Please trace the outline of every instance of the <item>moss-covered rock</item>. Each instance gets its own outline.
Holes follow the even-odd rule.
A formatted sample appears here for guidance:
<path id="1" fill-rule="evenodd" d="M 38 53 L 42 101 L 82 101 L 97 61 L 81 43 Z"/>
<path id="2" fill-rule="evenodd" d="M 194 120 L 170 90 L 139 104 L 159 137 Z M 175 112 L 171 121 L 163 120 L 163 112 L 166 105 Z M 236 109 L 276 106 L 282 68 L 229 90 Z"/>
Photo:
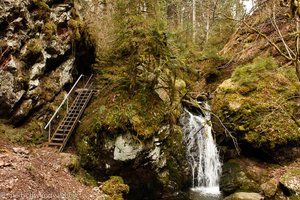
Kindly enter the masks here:
<path id="1" fill-rule="evenodd" d="M 220 183 L 220 187 L 224 194 L 228 195 L 233 193 L 237 191 L 248 192 L 260 192 L 260 186 L 259 182 L 263 175 L 262 174 L 260 170 L 252 170 L 255 168 L 250 168 L 252 167 L 246 165 L 243 161 L 239 160 L 235 159 L 237 160 L 230 160 L 223 165 L 223 171 Z"/>
<path id="2" fill-rule="evenodd" d="M 283 187 L 287 194 L 286 195 L 294 197 L 290 199 L 299 199 L 300 197 L 300 169 L 290 169 L 280 178 L 280 183 L 282 188 Z"/>
<path id="3" fill-rule="evenodd" d="M 110 179 L 104 182 L 101 188 L 102 190 L 108 197 L 104 198 L 107 200 L 123 200 L 123 194 L 127 194 L 129 191 L 129 186 L 125 184 L 122 178 L 123 177 L 115 176 L 111 176 Z"/>
<path id="4" fill-rule="evenodd" d="M 217 88 L 212 104 L 213 111 L 221 118 L 224 123 L 236 136 L 240 142 L 245 142 L 256 148 L 262 148 L 266 150 L 270 150 L 289 144 L 295 144 L 300 141 L 299 121 L 294 116 L 297 107 L 296 102 L 297 96 L 299 92 L 299 85 L 293 67 L 279 67 L 271 57 L 265 58 L 258 58 L 249 64 L 238 66 L 232 75 L 231 79 L 225 81 Z"/>
<path id="5" fill-rule="evenodd" d="M 52 21 L 47 21 L 49 22 L 45 23 L 43 31 L 45 34 L 46 38 L 50 39 L 56 34 L 57 28 L 56 24 Z"/>
<path id="6" fill-rule="evenodd" d="M 279 180 L 273 179 L 272 179 L 267 182 L 262 184 L 261 187 L 262 190 L 264 195 L 269 198 L 270 198 L 274 197 L 277 191 L 279 182 L 277 181 Z"/>
<path id="7" fill-rule="evenodd" d="M 170 110 L 170 106 L 161 100 L 154 90 L 148 87 L 140 86 L 133 96 L 128 94 L 127 87 L 119 84 L 118 72 L 109 70 L 119 70 L 115 68 L 110 68 L 98 77 L 98 84 L 106 87 L 96 97 L 87 109 L 79 127 L 75 142 L 76 144 L 78 153 L 81 157 L 83 166 L 101 180 L 106 177 L 114 175 L 122 176 L 131 189 L 131 192 L 127 195 L 133 199 L 141 199 L 146 196 L 156 199 L 161 197 L 163 193 L 172 193 L 188 186 L 189 182 L 189 168 L 185 158 L 185 151 L 183 143 L 183 135 L 179 126 L 169 124 L 169 116 L 172 114 L 176 121 L 177 114 Z M 178 80 L 176 89 L 180 90 L 185 88 L 184 82 Z M 112 81 L 108 84 L 103 84 L 108 80 Z M 180 106 L 175 108 L 180 111 Z M 109 76 L 109 79 L 102 79 Z"/>

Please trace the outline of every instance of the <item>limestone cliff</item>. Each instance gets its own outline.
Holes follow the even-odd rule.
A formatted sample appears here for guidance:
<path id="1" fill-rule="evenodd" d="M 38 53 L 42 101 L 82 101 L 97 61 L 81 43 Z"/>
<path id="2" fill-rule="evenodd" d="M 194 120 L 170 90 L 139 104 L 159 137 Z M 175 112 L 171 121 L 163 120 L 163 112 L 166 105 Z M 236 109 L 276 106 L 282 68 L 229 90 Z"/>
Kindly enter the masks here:
<path id="1" fill-rule="evenodd" d="M 48 110 L 44 106 L 48 103 L 53 101 L 56 96 L 69 84 L 73 82 L 73 76 L 76 75 L 75 58 L 72 53 L 77 29 L 76 24 L 77 17 L 73 8 L 73 4 L 69 2 L 47 0 L 49 1 L 35 0 L 6 0 L 0 2 L 0 25 L 1 29 L 0 34 L 0 117 L 10 119 L 13 124 L 18 124 L 31 115 L 42 108 Z M 42 114 L 41 120 L 45 120 Z M 49 112 L 54 112 L 50 108 Z"/>

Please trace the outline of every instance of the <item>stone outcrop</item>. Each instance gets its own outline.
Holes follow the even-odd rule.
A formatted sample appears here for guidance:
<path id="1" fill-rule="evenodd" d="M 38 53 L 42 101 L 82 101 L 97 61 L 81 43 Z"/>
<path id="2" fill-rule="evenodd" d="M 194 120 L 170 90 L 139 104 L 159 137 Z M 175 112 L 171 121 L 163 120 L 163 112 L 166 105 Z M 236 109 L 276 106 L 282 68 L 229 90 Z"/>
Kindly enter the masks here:
<path id="1" fill-rule="evenodd" d="M 230 196 L 225 198 L 224 200 L 263 200 L 264 198 L 263 196 L 258 193 L 249 193 L 243 192 L 239 192 L 237 193 L 232 194 L 234 195 L 230 195 Z"/>
<path id="2" fill-rule="evenodd" d="M 270 57 L 255 58 L 251 63 L 237 66 L 230 79 L 224 81 L 217 89 L 214 94 L 214 98 L 212 102 L 213 112 L 217 114 L 224 123 L 228 124 L 227 127 L 234 135 L 238 139 L 242 146 L 249 145 L 254 148 L 262 151 L 267 151 L 275 160 L 278 159 L 279 149 L 288 144 L 297 144 L 300 140 L 299 124 L 295 115 L 298 111 L 297 100 L 298 93 L 297 78 L 292 68 L 287 67 L 280 70 L 274 59 Z M 289 145 L 291 148 L 293 145 Z"/>
<path id="3" fill-rule="evenodd" d="M 1 81 L 0 86 L 0 117 L 10 118 L 14 124 L 17 124 L 30 115 L 33 111 L 41 108 L 41 106 L 54 99 L 67 83 L 71 83 L 76 72 L 74 62 L 74 57 L 72 57 L 72 43 L 74 39 L 74 30 L 69 26 L 70 20 L 74 20 L 72 15 L 72 4 L 67 4 L 62 1 L 55 1 L 49 0 L 45 1 L 35 0 L 5 0 L 0 3 L 0 25 L 1 29 L 0 34 L 0 77 Z"/>
<path id="4" fill-rule="evenodd" d="M 83 166 L 97 175 L 100 180 L 105 180 L 109 176 L 117 175 L 122 177 L 126 183 L 130 188 L 130 193 L 127 195 L 132 199 L 140 199 L 147 197 L 155 199 L 160 198 L 164 195 L 170 195 L 189 186 L 190 173 L 188 164 L 185 158 L 185 148 L 182 142 L 183 134 L 178 126 L 171 135 L 169 126 L 164 126 L 153 138 L 146 140 L 140 140 L 131 134 L 124 134 L 116 136 L 112 136 L 108 133 L 98 133 L 94 141 L 92 135 L 83 135 L 82 132 L 77 137 L 77 147 Z"/>

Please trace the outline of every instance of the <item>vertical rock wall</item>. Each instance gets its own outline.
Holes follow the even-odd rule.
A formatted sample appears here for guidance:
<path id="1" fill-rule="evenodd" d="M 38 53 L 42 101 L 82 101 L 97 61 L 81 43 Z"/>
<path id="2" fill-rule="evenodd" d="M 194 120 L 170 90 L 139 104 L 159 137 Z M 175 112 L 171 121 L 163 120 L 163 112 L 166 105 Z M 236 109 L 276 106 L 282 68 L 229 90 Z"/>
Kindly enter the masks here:
<path id="1" fill-rule="evenodd" d="M 74 26 L 70 26 L 70 22 L 75 22 L 74 15 L 73 4 L 62 1 L 46 0 L 5 0 L 0 2 L 0 87 L 0 117 L 10 118 L 14 124 L 20 123 L 33 111 L 39 109 L 44 104 L 53 100 L 56 95 L 58 95 L 66 84 L 73 82 L 73 76 L 76 72 L 74 63 L 75 59 L 72 55 L 72 46 L 74 38 Z"/>

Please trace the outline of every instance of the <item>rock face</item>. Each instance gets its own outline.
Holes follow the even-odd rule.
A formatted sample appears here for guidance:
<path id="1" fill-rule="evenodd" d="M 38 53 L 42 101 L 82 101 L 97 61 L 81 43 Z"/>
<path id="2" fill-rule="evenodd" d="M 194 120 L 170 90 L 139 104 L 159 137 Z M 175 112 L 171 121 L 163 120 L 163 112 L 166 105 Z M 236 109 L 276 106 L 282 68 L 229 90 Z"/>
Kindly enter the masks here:
<path id="1" fill-rule="evenodd" d="M 188 165 L 185 158 L 185 149 L 182 143 L 182 139 L 183 135 L 178 126 L 170 136 L 169 127 L 164 127 L 159 131 L 158 136 L 145 141 L 142 141 L 129 134 L 121 135 L 114 137 L 104 134 L 98 134 L 97 143 L 92 144 L 91 137 L 84 137 L 82 141 L 77 143 L 77 147 L 81 156 L 83 166 L 97 175 L 100 180 L 106 180 L 108 176 L 118 175 L 124 179 L 125 183 L 129 185 L 130 189 L 128 196 L 131 199 L 142 199 L 146 197 L 154 199 L 160 198 L 164 195 L 169 195 L 174 193 L 189 186 L 189 181 L 190 173 Z M 164 135 L 164 139 L 160 139 L 161 136 Z"/>
<path id="2" fill-rule="evenodd" d="M 49 1 L 29 0 L 5 0 L 0 3 L 0 25 L 1 29 L 0 34 L 0 77 L 1 81 L 0 86 L 0 117 L 11 118 L 13 123 L 17 124 L 27 117 L 34 110 L 38 109 L 47 102 L 52 101 L 65 85 L 72 82 L 75 68 L 74 59 L 71 54 L 74 35 L 74 30 L 68 26 L 72 17 L 72 4 L 65 4 L 61 1 L 47 0 Z"/>
<path id="3" fill-rule="evenodd" d="M 134 138 L 129 134 L 125 135 L 121 135 L 117 137 L 115 141 L 114 154 L 114 160 L 121 161 L 126 161 L 135 159 L 137 156 L 139 152 L 140 154 L 143 148 L 143 145 L 137 141 L 134 141 Z"/>

